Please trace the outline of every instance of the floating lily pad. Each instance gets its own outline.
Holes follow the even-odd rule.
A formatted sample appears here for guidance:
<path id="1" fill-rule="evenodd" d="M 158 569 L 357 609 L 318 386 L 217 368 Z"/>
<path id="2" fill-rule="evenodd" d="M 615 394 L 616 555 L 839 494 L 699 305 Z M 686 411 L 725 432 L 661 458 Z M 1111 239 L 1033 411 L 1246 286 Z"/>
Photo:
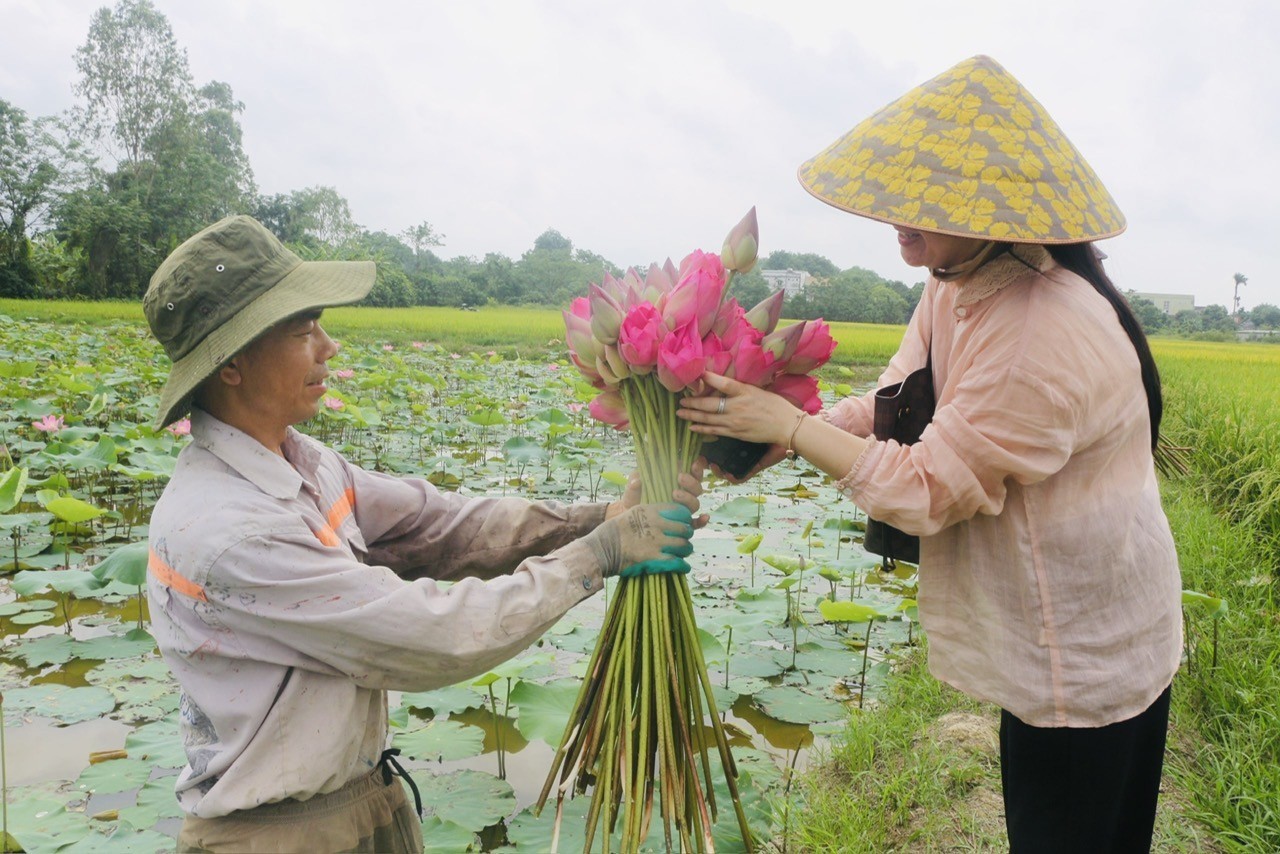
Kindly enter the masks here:
<path id="1" fill-rule="evenodd" d="M 9 833 L 28 851 L 58 851 L 87 836 L 92 831 L 84 814 L 67 810 L 64 802 L 45 795 L 25 796 L 21 790 L 10 791 L 7 812 Z"/>
<path id="2" fill-rule="evenodd" d="M 821 722 L 842 720 L 850 713 L 844 704 L 823 697 L 815 696 L 795 687 L 778 686 L 765 689 L 754 695 L 754 701 L 769 716 L 782 721 L 799 724 L 809 724 Z"/>
<path id="3" fill-rule="evenodd" d="M 51 611 L 29 611 L 17 614 L 9 618 L 11 623 L 15 625 L 34 625 L 54 620 L 59 616 Z"/>
<path id="4" fill-rule="evenodd" d="M 480 850 L 476 837 L 474 832 L 449 821 L 444 821 L 434 816 L 426 819 L 422 824 L 424 854 L 455 854 L 455 852 L 467 852 Z"/>
<path id="5" fill-rule="evenodd" d="M 152 765 L 144 760 L 129 757 L 110 760 L 90 765 L 84 769 L 75 783 L 77 790 L 87 793 L 106 794 L 122 792 L 140 788 L 148 779 L 152 770 Z"/>
<path id="6" fill-rule="evenodd" d="M 125 822 L 136 828 L 150 828 L 162 819 L 179 818 L 184 814 L 174 792 L 175 776 L 166 776 L 146 781 L 137 792 L 134 806 L 121 808 L 119 812 L 120 822 Z"/>
<path id="7" fill-rule="evenodd" d="M 122 821 L 114 825 L 92 822 L 89 828 L 89 833 L 68 847 L 60 849 L 60 854 L 134 854 L 145 851 L 173 851 L 175 844 L 175 839 L 150 829 L 140 829 Z"/>
<path id="8" fill-rule="evenodd" d="M 22 716 L 34 716 L 50 718 L 64 725 L 99 718 L 111 711 L 115 707 L 116 701 L 109 691 L 99 687 L 69 687 L 58 684 L 41 684 L 9 691 L 4 694 L 4 706 L 5 718 L 9 725 L 17 725 Z"/>
<path id="9" fill-rule="evenodd" d="M 417 775 L 426 814 L 477 832 L 509 815 L 516 807 L 514 791 L 510 784 L 491 775 L 471 770 L 461 770 L 445 774 L 425 776 Z"/>
<path id="10" fill-rule="evenodd" d="M 391 746 L 399 748 L 408 758 L 431 761 L 451 761 L 480 755 L 483 751 L 485 733 L 480 728 L 463 724 L 456 721 L 437 719 L 417 729 L 394 733 Z"/>
<path id="11" fill-rule="evenodd" d="M 455 685 L 433 691 L 406 693 L 401 696 L 401 705 L 406 708 L 417 710 L 429 710 L 437 717 L 442 717 L 470 709 L 483 707 L 485 700 L 479 693 L 467 687 Z"/>
<path id="12" fill-rule="evenodd" d="M 177 769 L 184 767 L 187 763 L 187 758 L 178 726 L 176 713 L 165 719 L 136 728 L 126 737 L 124 747 L 130 757 L 149 762 L 155 767 Z"/>

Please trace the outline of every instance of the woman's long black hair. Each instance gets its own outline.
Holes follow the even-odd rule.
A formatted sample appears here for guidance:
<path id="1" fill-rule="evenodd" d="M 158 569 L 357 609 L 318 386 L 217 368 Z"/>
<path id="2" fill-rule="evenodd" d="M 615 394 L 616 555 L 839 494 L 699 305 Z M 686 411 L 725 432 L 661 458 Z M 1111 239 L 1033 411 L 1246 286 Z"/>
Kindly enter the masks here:
<path id="1" fill-rule="evenodd" d="M 1083 278 L 1112 305 L 1121 324 L 1134 346 L 1140 362 L 1142 379 L 1147 398 L 1150 421 L 1152 449 L 1156 447 L 1163 410 L 1163 402 L 1159 374 L 1142 328 L 1128 303 L 1108 277 L 1091 243 L 1045 245 L 1046 249 L 1058 264 Z"/>

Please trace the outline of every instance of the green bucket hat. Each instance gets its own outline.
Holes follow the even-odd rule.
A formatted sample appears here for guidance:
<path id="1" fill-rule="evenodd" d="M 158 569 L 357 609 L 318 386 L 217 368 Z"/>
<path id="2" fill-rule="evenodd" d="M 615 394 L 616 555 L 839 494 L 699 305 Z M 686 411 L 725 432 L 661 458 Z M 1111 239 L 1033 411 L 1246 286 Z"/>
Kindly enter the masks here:
<path id="1" fill-rule="evenodd" d="M 375 262 L 303 261 L 251 216 L 240 215 L 225 218 L 189 238 L 169 255 L 152 277 L 142 303 L 151 330 L 173 363 L 162 394 L 155 426 L 159 430 L 187 413 L 194 390 L 244 347 L 279 322 L 308 310 L 358 301 L 368 293 L 375 281 Z"/>
<path id="2" fill-rule="evenodd" d="M 988 56 L 975 56 L 938 75 L 867 118 L 799 168 L 799 180 L 808 192 L 839 209 L 895 225 L 965 237 L 1012 242 L 1058 244 L 1088 242 L 1113 236 L 1125 230 L 1125 219 L 1100 180 L 1043 107 L 1013 76 Z"/>

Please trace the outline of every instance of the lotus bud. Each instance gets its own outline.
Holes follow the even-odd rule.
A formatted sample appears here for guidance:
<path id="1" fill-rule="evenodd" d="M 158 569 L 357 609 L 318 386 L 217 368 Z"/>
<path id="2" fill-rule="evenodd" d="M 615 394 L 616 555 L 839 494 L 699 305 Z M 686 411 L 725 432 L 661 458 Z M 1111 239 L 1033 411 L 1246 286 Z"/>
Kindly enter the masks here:
<path id="1" fill-rule="evenodd" d="M 617 346 L 605 346 L 603 349 L 603 357 L 611 372 L 619 381 L 630 376 L 632 372 L 630 367 L 621 354 Z"/>
<path id="2" fill-rule="evenodd" d="M 593 284 L 589 286 L 589 301 L 591 312 L 591 327 L 593 335 L 601 344 L 611 345 L 616 343 L 620 326 L 623 318 L 623 311 L 620 303 L 600 286 Z"/>
<path id="3" fill-rule="evenodd" d="M 773 354 L 776 367 L 782 371 L 786 371 L 786 366 L 795 352 L 806 325 L 802 322 L 778 329 L 764 336 L 761 344 L 762 348 Z"/>
<path id="4" fill-rule="evenodd" d="M 721 259 L 726 270 L 744 274 L 748 272 L 754 267 L 757 260 L 759 233 L 756 211 L 754 205 L 736 226 L 731 231 L 724 242 L 721 253 Z"/>
<path id="5" fill-rule="evenodd" d="M 749 323 L 764 334 L 769 334 L 775 330 L 780 319 L 785 292 L 781 290 L 768 297 L 746 312 L 745 316 Z"/>
<path id="6" fill-rule="evenodd" d="M 590 403 L 588 408 L 591 415 L 598 420 L 604 423 L 609 424 L 620 430 L 628 427 L 629 419 L 624 400 L 618 391 L 611 389 L 596 396 Z"/>

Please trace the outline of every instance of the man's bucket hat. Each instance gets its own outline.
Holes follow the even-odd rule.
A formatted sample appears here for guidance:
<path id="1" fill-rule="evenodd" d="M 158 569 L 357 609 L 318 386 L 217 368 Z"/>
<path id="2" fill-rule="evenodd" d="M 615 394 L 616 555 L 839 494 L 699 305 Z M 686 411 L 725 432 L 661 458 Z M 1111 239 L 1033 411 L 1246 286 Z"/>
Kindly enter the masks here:
<path id="1" fill-rule="evenodd" d="M 174 364 L 161 396 L 155 427 L 159 430 L 187 413 L 194 390 L 238 352 L 277 323 L 307 310 L 355 302 L 367 294 L 375 281 L 375 262 L 303 261 L 254 218 L 242 215 L 225 218 L 197 233 L 174 250 L 152 277 L 142 305 L 150 328 Z"/>
<path id="2" fill-rule="evenodd" d="M 1117 235 L 1125 229 L 1125 219 L 1100 180 L 1043 107 L 1013 76 L 988 56 L 974 56 L 921 85 L 869 117 L 799 168 L 799 180 L 812 195 L 840 209 L 895 225 L 959 236 L 1010 242 L 1058 244 L 1093 241 Z"/>

